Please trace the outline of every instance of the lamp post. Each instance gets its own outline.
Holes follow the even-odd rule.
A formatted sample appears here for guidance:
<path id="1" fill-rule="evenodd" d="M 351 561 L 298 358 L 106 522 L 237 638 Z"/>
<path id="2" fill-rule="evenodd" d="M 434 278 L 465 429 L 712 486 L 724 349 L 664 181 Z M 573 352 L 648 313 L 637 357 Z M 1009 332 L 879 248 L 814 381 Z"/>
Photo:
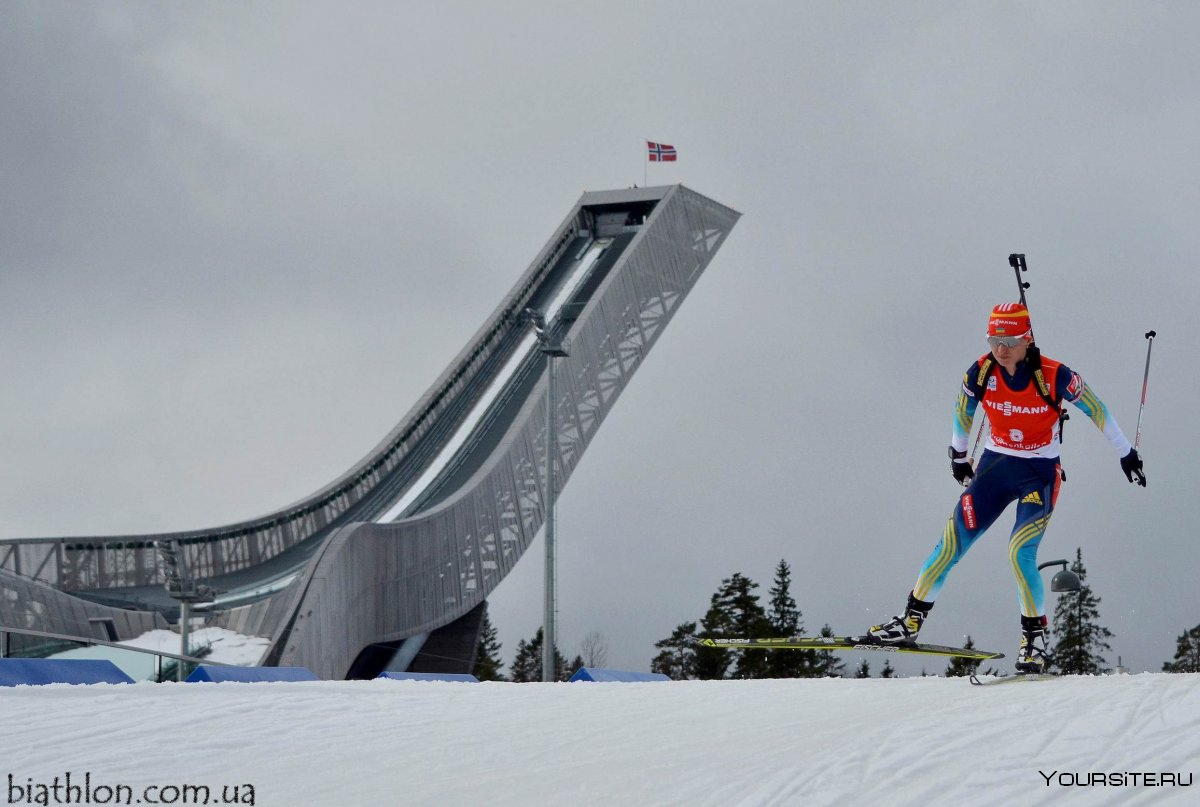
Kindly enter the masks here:
<path id="1" fill-rule="evenodd" d="M 556 339 L 548 328 L 543 314 L 532 309 L 527 309 L 526 313 L 532 325 L 542 353 L 546 358 L 547 390 L 546 407 L 547 411 L 545 522 L 544 616 L 542 658 L 542 682 L 551 682 L 555 680 L 556 617 L 555 612 L 555 515 L 554 511 L 555 493 L 554 468 L 557 451 L 557 436 L 555 422 L 555 359 L 569 355 L 560 339 Z"/>
<path id="2" fill-rule="evenodd" d="M 1051 566 L 1062 566 L 1061 570 L 1053 576 L 1051 583 L 1051 591 L 1058 593 L 1079 591 L 1081 587 L 1081 581 L 1075 573 L 1067 568 L 1068 560 L 1061 560 L 1049 561 L 1039 564 L 1038 571 Z"/>
<path id="3" fill-rule="evenodd" d="M 187 566 L 186 557 L 177 540 L 157 541 L 158 553 L 163 566 L 166 579 L 165 586 L 168 595 L 180 603 L 180 656 L 189 656 L 189 635 L 192 604 L 214 601 L 217 592 L 212 587 L 197 583 Z M 185 676 L 184 660 L 180 659 L 177 665 L 177 681 L 183 681 Z"/>
<path id="4" fill-rule="evenodd" d="M 1051 591 L 1057 593 L 1064 593 L 1079 592 L 1083 586 L 1077 574 L 1068 568 L 1068 560 L 1062 559 L 1040 563 L 1037 568 L 1040 574 L 1042 569 L 1054 566 L 1062 566 L 1061 570 L 1054 575 L 1051 581 Z M 1077 597 L 1077 603 L 1081 605 L 1082 599 Z"/>

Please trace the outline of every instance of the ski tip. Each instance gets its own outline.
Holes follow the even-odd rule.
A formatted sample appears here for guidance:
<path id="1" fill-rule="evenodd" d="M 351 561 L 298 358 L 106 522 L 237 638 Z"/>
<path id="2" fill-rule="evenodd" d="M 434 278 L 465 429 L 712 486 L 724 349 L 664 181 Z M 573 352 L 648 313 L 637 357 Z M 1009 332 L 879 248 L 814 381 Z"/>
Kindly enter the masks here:
<path id="1" fill-rule="evenodd" d="M 1008 675 L 989 676 L 986 680 L 979 679 L 975 674 L 970 676 L 972 685 L 987 686 L 1025 682 L 1033 682 L 1055 680 L 1061 677 L 1052 673 L 1025 673 L 1018 672 Z"/>

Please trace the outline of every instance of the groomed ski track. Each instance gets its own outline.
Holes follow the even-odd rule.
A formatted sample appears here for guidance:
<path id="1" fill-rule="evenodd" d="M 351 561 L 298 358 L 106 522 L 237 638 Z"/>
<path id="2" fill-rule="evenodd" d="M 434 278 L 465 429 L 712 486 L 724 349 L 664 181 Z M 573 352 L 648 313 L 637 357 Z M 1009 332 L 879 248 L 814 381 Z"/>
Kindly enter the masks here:
<path id="1" fill-rule="evenodd" d="M 0 779 L 10 771 L 18 784 L 89 771 L 94 782 L 140 786 L 174 784 L 254 784 L 258 805 L 544 805 L 806 805 L 1195 805 L 1200 773 L 1200 674 L 1140 674 L 1063 680 L 992 688 L 973 687 L 965 678 L 835 679 L 593 684 L 463 684 L 387 681 L 256 684 L 154 684 L 19 688 L 0 691 L 0 705 L 10 725 L 26 727 L 0 736 Z M 120 740 L 114 743 L 110 726 L 120 726 Z"/>

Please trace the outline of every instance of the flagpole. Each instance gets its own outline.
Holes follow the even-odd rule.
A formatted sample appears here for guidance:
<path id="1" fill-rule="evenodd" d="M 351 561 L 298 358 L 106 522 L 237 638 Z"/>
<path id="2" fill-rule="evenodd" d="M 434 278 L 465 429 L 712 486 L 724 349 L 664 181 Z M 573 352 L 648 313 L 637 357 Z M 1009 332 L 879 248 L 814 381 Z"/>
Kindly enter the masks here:
<path id="1" fill-rule="evenodd" d="M 648 149 L 648 146 L 643 145 L 643 162 L 644 174 L 643 187 L 648 186 L 648 164 L 649 160 L 648 153 L 645 149 Z M 647 143 L 649 141 L 642 140 L 643 144 Z"/>

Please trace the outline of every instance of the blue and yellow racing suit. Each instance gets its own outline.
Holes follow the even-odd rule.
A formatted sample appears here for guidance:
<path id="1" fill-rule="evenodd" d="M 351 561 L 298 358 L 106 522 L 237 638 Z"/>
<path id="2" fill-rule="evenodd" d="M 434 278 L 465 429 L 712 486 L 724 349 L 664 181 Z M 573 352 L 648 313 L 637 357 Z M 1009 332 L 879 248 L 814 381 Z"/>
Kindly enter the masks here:
<path id="1" fill-rule="evenodd" d="M 1023 617 L 1044 616 L 1044 591 L 1037 565 L 1037 551 L 1054 507 L 1062 478 L 1060 464 L 1059 411 L 1039 395 L 1031 370 L 1022 361 L 1011 376 L 998 363 L 981 388 L 979 378 L 991 355 L 984 355 L 967 370 L 956 402 L 951 444 L 956 451 L 965 451 L 974 415 L 982 399 L 991 432 L 970 485 L 963 491 L 938 543 L 920 571 L 913 593 L 918 600 L 934 603 L 949 572 L 982 533 L 990 527 L 1010 503 L 1017 501 L 1016 522 L 1009 541 L 1009 558 L 1017 584 L 1019 604 Z M 1068 401 L 1091 419 L 1123 458 L 1132 446 L 1109 411 L 1079 375 L 1061 363 L 1042 357 L 1041 370 L 1056 400 Z"/>

